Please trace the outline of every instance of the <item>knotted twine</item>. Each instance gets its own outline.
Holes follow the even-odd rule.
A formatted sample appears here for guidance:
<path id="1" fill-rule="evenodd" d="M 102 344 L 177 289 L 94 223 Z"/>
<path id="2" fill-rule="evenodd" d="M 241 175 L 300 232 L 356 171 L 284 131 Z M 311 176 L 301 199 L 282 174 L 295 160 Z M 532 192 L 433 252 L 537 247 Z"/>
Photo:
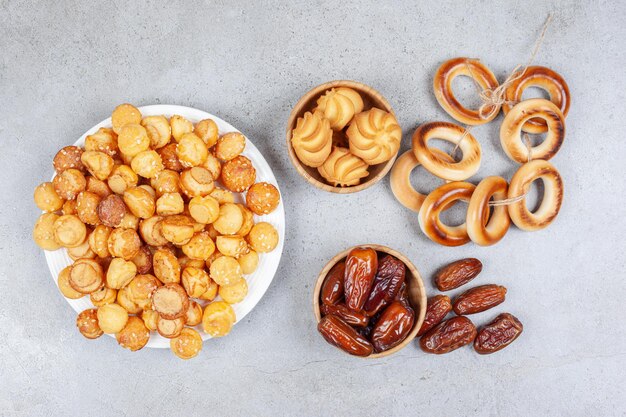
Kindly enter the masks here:
<path id="1" fill-rule="evenodd" d="M 466 61 L 465 63 L 471 78 L 475 85 L 482 103 L 478 111 L 479 117 L 484 120 L 493 117 L 500 109 L 503 104 L 514 105 L 518 103 L 505 100 L 506 89 L 514 82 L 521 78 L 532 64 L 545 37 L 546 32 L 553 16 L 550 12 L 535 43 L 532 53 L 528 61 L 521 72 L 522 65 L 517 65 L 503 83 L 493 89 L 488 88 L 482 89 L 480 85 L 475 78 L 471 68 Z M 513 204 L 523 200 L 530 191 L 530 186 L 524 193 L 515 197 L 494 201 L 489 201 L 488 206 L 493 207 L 504 206 Z M 464 132 L 457 141 L 452 153 L 453 159 L 461 143 L 470 132 L 473 126 L 466 126 Z M 527 162 L 531 162 L 532 158 L 532 147 L 530 139 L 527 133 L 523 134 L 525 144 L 528 152 Z"/>
<path id="2" fill-rule="evenodd" d="M 549 13 L 538 38 L 535 43 L 532 53 L 528 61 L 521 72 L 522 64 L 517 65 L 503 83 L 493 89 L 488 88 L 482 89 L 480 85 L 476 80 L 470 66 L 465 62 L 467 68 L 476 87 L 482 103 L 478 111 L 479 117 L 484 120 L 493 117 L 500 109 L 503 104 L 513 105 L 517 103 L 508 102 L 505 98 L 506 94 L 506 89 L 514 82 L 521 78 L 532 64 L 543 42 L 547 30 L 552 19 L 552 13 Z"/>

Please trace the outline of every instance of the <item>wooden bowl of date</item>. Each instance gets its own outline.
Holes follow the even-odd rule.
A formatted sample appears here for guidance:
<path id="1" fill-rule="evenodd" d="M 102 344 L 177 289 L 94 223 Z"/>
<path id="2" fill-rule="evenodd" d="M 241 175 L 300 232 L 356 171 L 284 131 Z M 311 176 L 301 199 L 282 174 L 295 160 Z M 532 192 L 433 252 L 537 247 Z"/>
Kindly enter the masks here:
<path id="1" fill-rule="evenodd" d="M 388 254 L 393 256 L 405 264 L 406 268 L 405 282 L 408 284 L 408 298 L 416 314 L 416 318 L 413 327 L 405 339 L 398 345 L 388 350 L 364 357 L 373 359 L 385 357 L 393 354 L 401 350 L 413 340 L 414 340 L 425 318 L 427 301 L 426 292 L 422 278 L 418 270 L 408 258 L 399 252 L 395 250 L 382 245 L 374 244 L 364 244 L 349 248 L 339 253 L 330 260 L 321 271 L 317 279 L 313 294 L 313 308 L 317 324 L 321 321 L 322 317 L 320 309 L 320 294 L 323 282 L 331 269 L 339 262 L 345 260 L 350 251 L 358 247 L 371 248 L 380 253 Z"/>
<path id="2" fill-rule="evenodd" d="M 364 111 L 376 107 L 395 115 L 388 101 L 377 91 L 371 87 L 355 81 L 347 80 L 337 80 L 318 85 L 301 97 L 291 112 L 286 129 L 286 138 L 288 151 L 291 162 L 299 174 L 315 187 L 332 193 L 345 194 L 354 193 L 365 189 L 380 181 L 391 169 L 398 153 L 388 161 L 380 164 L 368 166 L 369 175 L 361 180 L 359 184 L 346 187 L 334 186 L 326 182 L 315 168 L 304 165 L 298 158 L 291 143 L 292 130 L 296 127 L 297 119 L 315 108 L 319 97 L 332 88 L 341 87 L 351 88 L 360 94 L 364 103 Z"/>

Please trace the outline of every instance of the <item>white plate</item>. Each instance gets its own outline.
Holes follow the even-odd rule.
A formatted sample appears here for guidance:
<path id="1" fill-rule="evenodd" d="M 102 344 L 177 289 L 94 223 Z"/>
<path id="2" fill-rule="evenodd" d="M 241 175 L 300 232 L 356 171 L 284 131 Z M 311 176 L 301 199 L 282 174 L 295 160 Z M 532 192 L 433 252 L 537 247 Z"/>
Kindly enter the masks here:
<path id="1" fill-rule="evenodd" d="M 279 245 L 271 253 L 259 254 L 259 262 L 257 270 L 252 274 L 245 277 L 248 283 L 249 293 L 242 302 L 232 305 L 239 323 L 255 306 L 260 300 L 268 288 L 277 270 L 283 250 L 285 235 L 285 215 L 281 192 L 281 201 L 277 209 L 268 215 L 260 216 L 255 216 L 255 222 L 262 221 L 268 222 L 276 228 L 279 234 Z M 229 132 L 239 132 L 236 128 L 219 118 L 203 111 L 188 107 L 173 105 L 152 105 L 139 108 L 143 116 L 156 115 L 164 115 L 168 117 L 177 114 L 183 116 L 195 124 L 200 120 L 210 118 L 217 124 L 220 135 Z M 262 155 L 250 140 L 246 137 L 246 145 L 243 154 L 251 160 L 256 170 L 257 182 L 268 182 L 278 187 L 276 179 L 270 167 Z M 64 268 L 72 263 L 65 249 L 60 249 L 56 251 L 44 251 L 53 280 L 56 285 L 59 272 Z M 88 296 L 76 300 L 65 299 L 77 313 L 93 307 Z M 154 348 L 169 348 L 169 340 L 152 331 L 150 339 L 146 346 Z M 100 127 L 111 127 L 111 119 L 108 118 L 90 129 L 75 142 L 75 146 L 84 146 L 85 137 L 96 132 Z M 200 330 L 203 340 L 207 340 L 212 337 Z"/>

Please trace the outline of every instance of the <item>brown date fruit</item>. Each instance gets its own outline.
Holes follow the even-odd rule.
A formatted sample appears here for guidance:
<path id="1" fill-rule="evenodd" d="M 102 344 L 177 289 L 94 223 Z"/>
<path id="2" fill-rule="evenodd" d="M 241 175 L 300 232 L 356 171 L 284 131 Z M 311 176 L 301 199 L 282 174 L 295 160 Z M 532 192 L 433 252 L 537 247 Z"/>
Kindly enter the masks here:
<path id="1" fill-rule="evenodd" d="M 348 255 L 346 259 L 345 266 L 344 289 L 346 305 L 349 309 L 357 311 L 362 310 L 365 303 L 370 293 L 378 266 L 378 259 L 376 251 L 370 248 L 354 248 Z"/>
<path id="2" fill-rule="evenodd" d="M 342 261 L 333 266 L 327 275 L 323 283 L 321 290 L 321 300 L 323 304 L 329 305 L 333 305 L 339 302 L 344 296 L 344 285 L 345 263 Z"/>
<path id="3" fill-rule="evenodd" d="M 398 301 L 394 301 L 387 307 L 383 311 L 380 317 L 376 323 L 371 334 L 371 340 L 376 352 L 381 352 L 392 348 L 402 342 L 412 330 L 415 318 L 415 314 L 412 308 L 406 306 Z"/>
<path id="4" fill-rule="evenodd" d="M 328 343 L 341 349 L 350 354 L 357 356 L 369 356 L 373 350 L 372 344 L 352 327 L 336 316 L 331 314 L 324 317 L 318 324 L 318 330 Z"/>
<path id="5" fill-rule="evenodd" d="M 352 326 L 359 327 L 363 327 L 367 326 L 369 321 L 369 317 L 363 313 L 350 310 L 343 304 L 332 305 L 322 304 L 320 308 L 323 315 L 327 315 L 332 314 L 337 316 L 342 319 L 347 323 Z"/>
<path id="6" fill-rule="evenodd" d="M 424 334 L 442 321 L 448 313 L 452 311 L 452 306 L 450 298 L 448 296 L 440 294 L 429 298 L 427 302 L 425 317 L 422 325 L 417 334 L 418 337 Z"/>
<path id="7" fill-rule="evenodd" d="M 406 268 L 405 264 L 396 258 L 390 255 L 385 255 L 378 263 L 378 267 L 371 292 L 364 306 L 365 313 L 370 316 L 374 315 L 388 305 L 396 296 L 405 280 Z"/>
<path id="8" fill-rule="evenodd" d="M 378 320 L 382 314 L 382 310 L 372 317 L 371 317 L 368 323 L 365 327 L 357 329 L 359 333 L 367 339 L 370 340 L 371 335 L 376 323 L 378 322 Z"/>
<path id="9" fill-rule="evenodd" d="M 404 305 L 410 307 L 411 307 L 408 296 L 408 287 L 406 282 L 401 285 L 401 286 L 394 300 L 399 301 Z"/>
<path id="10" fill-rule="evenodd" d="M 474 348 L 478 354 L 488 354 L 496 352 L 506 347 L 519 337 L 523 330 L 523 325 L 516 317 L 509 313 L 502 313 L 496 317 L 493 321 L 480 329 L 474 342 Z"/>
<path id="11" fill-rule="evenodd" d="M 443 322 L 438 325 L 422 336 L 420 340 L 420 348 L 426 352 L 436 354 L 444 354 L 471 343 L 475 339 L 477 332 L 476 328 L 472 322 L 467 317 L 461 316 L 457 316 Z"/>
<path id="12" fill-rule="evenodd" d="M 438 271 L 435 277 L 435 284 L 440 291 L 448 291 L 459 287 L 465 284 L 477 276 L 482 270 L 482 264 L 477 258 L 466 258 L 454 262 L 444 267 Z"/>
<path id="13" fill-rule="evenodd" d="M 501 303 L 505 300 L 505 295 L 507 291 L 505 287 L 492 284 L 488 284 L 475 287 L 468 290 L 456 297 L 453 303 L 453 310 L 458 315 L 473 314 L 487 310 Z"/>

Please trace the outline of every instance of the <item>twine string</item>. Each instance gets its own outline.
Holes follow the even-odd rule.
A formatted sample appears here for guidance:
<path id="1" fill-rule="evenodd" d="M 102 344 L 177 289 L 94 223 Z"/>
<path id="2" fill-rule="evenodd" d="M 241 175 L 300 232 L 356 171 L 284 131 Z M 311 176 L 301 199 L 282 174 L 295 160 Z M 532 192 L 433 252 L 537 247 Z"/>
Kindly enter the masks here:
<path id="1" fill-rule="evenodd" d="M 478 110 L 479 117 L 483 120 L 493 118 L 503 104 L 514 105 L 516 102 L 507 101 L 505 97 L 506 89 L 514 82 L 521 78 L 532 64 L 543 42 L 545 35 L 553 16 L 552 13 L 549 13 L 534 47 L 531 55 L 525 66 L 521 64 L 517 65 L 503 83 L 493 89 L 487 88 L 482 88 L 476 79 L 467 59 L 465 62 L 466 67 L 477 89 L 480 99 L 482 103 Z M 523 67 L 523 70 L 519 70 Z"/>
<path id="2" fill-rule="evenodd" d="M 530 57 L 526 64 L 521 72 L 522 65 L 517 65 L 501 85 L 493 89 L 487 88 L 483 89 L 475 77 L 467 58 L 465 61 L 465 65 L 476 88 L 480 98 L 483 103 L 479 108 L 478 113 L 481 119 L 489 119 L 499 110 L 501 105 L 506 104 L 513 105 L 518 103 L 505 100 L 505 95 L 506 89 L 514 82 L 522 77 L 533 62 L 545 37 L 546 32 L 553 17 L 552 13 L 549 13 L 534 47 Z M 488 202 L 488 207 L 508 206 L 524 200 L 530 191 L 529 187 L 523 194 L 514 197 Z M 465 126 L 463 133 L 456 142 L 455 146 L 451 153 L 452 158 L 456 161 L 455 155 L 460 146 L 461 142 L 469 135 L 473 126 Z M 532 144 L 528 134 L 524 133 L 523 138 L 527 151 L 527 162 L 532 162 Z M 485 111 L 489 108 L 488 112 Z"/>
<path id="3" fill-rule="evenodd" d="M 462 141 L 469 135 L 471 130 L 474 126 L 465 126 L 464 130 L 462 134 L 456 142 L 455 146 L 452 151 L 451 154 L 452 158 L 456 161 L 459 162 L 455 157 L 456 153 L 458 150 Z"/>
<path id="4" fill-rule="evenodd" d="M 476 88 L 480 98 L 483 103 L 479 108 L 478 112 L 480 119 L 490 119 L 499 109 L 502 104 L 514 105 L 518 103 L 514 101 L 507 101 L 505 98 L 506 89 L 514 82 L 523 76 L 527 70 L 532 64 L 543 42 L 547 30 L 552 20 L 553 14 L 549 13 L 538 38 L 528 61 L 521 72 L 522 65 L 517 65 L 501 85 L 493 89 L 486 88 L 484 89 L 479 84 L 469 63 L 470 60 L 479 60 L 475 58 L 465 58 L 465 65 Z M 460 145 L 461 141 L 469 134 L 472 126 L 466 126 L 462 136 L 458 140 L 452 152 L 453 158 Z M 485 114 L 487 108 L 491 109 Z M 530 150 L 528 162 L 530 162 Z M 526 134 L 525 138 L 528 140 Z"/>
<path id="5" fill-rule="evenodd" d="M 488 201 L 488 206 L 493 207 L 506 206 L 511 205 L 520 201 L 524 200 L 524 199 L 530 191 L 530 187 L 528 187 L 526 191 L 522 194 L 517 196 L 505 199 L 492 201 Z M 528 162 L 531 162 L 532 158 L 532 144 L 529 135 L 526 133 L 524 133 L 524 141 L 528 152 L 527 157 Z"/>

